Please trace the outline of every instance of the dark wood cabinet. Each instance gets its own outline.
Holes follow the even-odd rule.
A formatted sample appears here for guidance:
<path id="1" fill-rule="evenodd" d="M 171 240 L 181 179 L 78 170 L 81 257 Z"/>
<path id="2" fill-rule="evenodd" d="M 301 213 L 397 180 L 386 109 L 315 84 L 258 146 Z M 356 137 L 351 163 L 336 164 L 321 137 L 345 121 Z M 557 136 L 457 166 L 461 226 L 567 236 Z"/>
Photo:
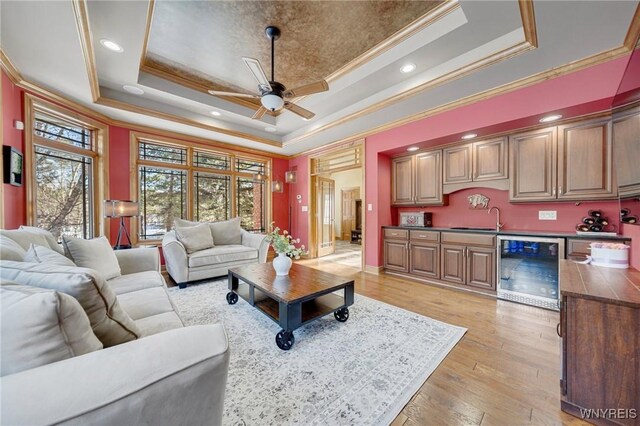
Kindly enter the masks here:
<path id="1" fill-rule="evenodd" d="M 442 205 L 446 203 L 446 199 L 443 195 L 442 188 L 442 150 L 437 150 L 417 154 L 412 156 L 400 157 L 392 159 L 391 205 L 399 206 L 416 205 L 420 206 L 431 205 Z"/>
<path id="2" fill-rule="evenodd" d="M 408 256 L 408 242 L 397 240 L 384 240 L 384 267 L 389 270 L 404 272 L 408 272 L 409 259 Z"/>
<path id="3" fill-rule="evenodd" d="M 415 180 L 414 163 L 414 156 L 409 157 L 403 157 L 392 159 L 392 205 L 414 205 L 414 184 Z"/>
<path id="4" fill-rule="evenodd" d="M 496 266 L 495 249 L 475 247 L 467 247 L 467 258 L 466 262 L 467 268 L 466 274 L 467 280 L 467 285 L 484 289 L 495 290 L 496 286 Z"/>
<path id="5" fill-rule="evenodd" d="M 634 109 L 617 114 L 613 121 L 614 163 L 616 167 L 618 188 L 619 187 L 619 196 L 626 198 L 640 196 L 640 167 L 637 160 L 640 159 L 640 108 L 634 108 Z"/>
<path id="6" fill-rule="evenodd" d="M 561 314 L 558 330 L 562 340 L 561 409 L 580 418 L 584 409 L 609 410 L 598 418 L 590 418 L 591 423 L 606 425 L 640 425 L 640 278 L 637 273 L 624 270 L 613 271 L 607 268 L 579 264 L 569 261 L 562 261 L 560 270 Z M 629 410 L 635 410 L 632 416 Z"/>
<path id="7" fill-rule="evenodd" d="M 412 240 L 409 247 L 410 251 L 409 255 L 410 261 L 410 267 L 409 272 L 414 275 L 424 277 L 436 279 L 440 279 L 440 247 L 438 243 L 413 242 Z"/>
<path id="8" fill-rule="evenodd" d="M 557 198 L 571 200 L 594 199 L 609 199 L 617 196 L 617 188 L 613 181 L 612 164 L 611 119 L 597 119 L 565 125 L 558 127 L 558 142 L 557 153 L 558 157 Z"/>
<path id="9" fill-rule="evenodd" d="M 443 176 L 444 174 L 443 183 L 446 184 L 472 182 L 472 143 L 467 144 L 444 149 L 443 152 Z"/>
<path id="10" fill-rule="evenodd" d="M 465 253 L 466 247 L 462 246 L 441 244 L 441 280 L 461 285 L 465 284 L 465 274 L 466 270 L 465 263 Z"/>
<path id="11" fill-rule="evenodd" d="M 551 201 L 558 200 L 587 200 L 608 199 L 617 198 L 617 188 L 612 167 L 612 156 L 611 119 L 595 119 L 517 134 L 509 137 L 510 162 L 509 167 L 511 173 L 510 200 L 516 202 Z"/>
<path id="12" fill-rule="evenodd" d="M 510 193 L 510 201 L 544 201 L 556 198 L 556 127 L 543 129 L 510 136 L 509 141 L 511 180 Z"/>

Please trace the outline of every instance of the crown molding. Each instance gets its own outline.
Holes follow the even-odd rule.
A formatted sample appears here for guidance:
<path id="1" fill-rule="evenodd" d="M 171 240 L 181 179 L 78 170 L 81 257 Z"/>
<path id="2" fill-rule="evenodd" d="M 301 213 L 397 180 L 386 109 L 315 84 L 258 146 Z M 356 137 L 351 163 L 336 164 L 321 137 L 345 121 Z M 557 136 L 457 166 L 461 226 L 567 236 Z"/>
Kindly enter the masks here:
<path id="1" fill-rule="evenodd" d="M 526 41 L 530 44 L 536 48 L 538 47 L 537 30 L 535 20 L 535 15 L 533 3 L 533 0 L 519 0 L 519 6 L 521 15 L 522 23 Z"/>
<path id="2" fill-rule="evenodd" d="M 0 64 L 2 68 L 7 74 L 12 83 L 18 85 L 23 79 L 20 73 L 10 59 L 5 53 L 3 49 L 0 46 Z"/>
<path id="3" fill-rule="evenodd" d="M 93 47 L 93 41 L 88 18 L 86 0 L 73 0 L 72 3 L 81 48 L 87 71 L 93 102 L 100 98 L 100 94 L 98 78 L 95 62 L 95 57 Z"/>

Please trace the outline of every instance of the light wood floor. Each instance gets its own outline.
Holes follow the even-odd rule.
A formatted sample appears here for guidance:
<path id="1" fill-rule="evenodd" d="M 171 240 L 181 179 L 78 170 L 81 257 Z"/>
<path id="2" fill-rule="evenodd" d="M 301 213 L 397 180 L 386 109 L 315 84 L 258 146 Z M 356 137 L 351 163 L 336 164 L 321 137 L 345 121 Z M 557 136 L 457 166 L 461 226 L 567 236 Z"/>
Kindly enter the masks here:
<path id="1" fill-rule="evenodd" d="M 467 333 L 413 397 L 393 423 L 394 426 L 441 425 L 539 425 L 588 424 L 560 411 L 560 340 L 556 333 L 559 313 L 477 295 L 413 282 L 388 275 L 365 274 L 356 269 L 332 263 L 331 273 L 355 277 L 357 293 L 439 320 L 468 328 Z M 302 264 L 327 270 L 328 263 L 321 260 L 304 260 Z"/>

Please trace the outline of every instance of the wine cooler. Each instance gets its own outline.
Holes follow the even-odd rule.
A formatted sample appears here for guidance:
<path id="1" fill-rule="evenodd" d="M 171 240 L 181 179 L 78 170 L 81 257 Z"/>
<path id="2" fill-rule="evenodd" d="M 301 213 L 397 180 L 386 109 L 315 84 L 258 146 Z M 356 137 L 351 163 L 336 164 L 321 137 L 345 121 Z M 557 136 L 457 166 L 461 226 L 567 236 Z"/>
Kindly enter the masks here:
<path id="1" fill-rule="evenodd" d="M 553 310 L 559 310 L 559 261 L 565 257 L 564 239 L 501 235 L 499 238 L 497 298 L 503 299 Z"/>

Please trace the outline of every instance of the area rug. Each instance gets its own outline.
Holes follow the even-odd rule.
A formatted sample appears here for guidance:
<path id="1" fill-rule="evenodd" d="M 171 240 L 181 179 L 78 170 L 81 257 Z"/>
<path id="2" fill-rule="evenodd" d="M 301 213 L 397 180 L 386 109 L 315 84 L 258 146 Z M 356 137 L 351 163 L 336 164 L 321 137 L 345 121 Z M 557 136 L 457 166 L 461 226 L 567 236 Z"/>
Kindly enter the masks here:
<path id="1" fill-rule="evenodd" d="M 227 288 L 226 279 L 187 286 L 181 290 L 175 287 L 168 289 L 187 325 L 223 322 L 229 336 L 231 357 L 224 407 L 223 425 L 388 425 L 466 332 L 465 328 L 454 326 L 358 295 L 351 309 L 348 322 L 340 323 L 331 315 L 308 324 L 295 331 L 295 345 L 288 351 L 279 350 L 274 339 L 280 327 L 240 298 L 236 305 L 228 305 L 225 299 Z"/>

